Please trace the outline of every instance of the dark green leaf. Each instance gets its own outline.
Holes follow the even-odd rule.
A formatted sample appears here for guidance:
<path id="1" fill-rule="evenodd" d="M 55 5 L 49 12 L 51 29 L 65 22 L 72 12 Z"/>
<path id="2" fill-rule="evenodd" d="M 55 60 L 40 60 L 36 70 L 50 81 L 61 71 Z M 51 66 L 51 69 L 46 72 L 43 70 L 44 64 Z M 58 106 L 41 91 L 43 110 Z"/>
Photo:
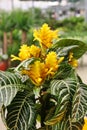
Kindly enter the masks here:
<path id="1" fill-rule="evenodd" d="M 18 92 L 17 94 L 11 103 L 7 108 L 7 113 L 8 111 L 6 119 L 7 123 L 7 126 L 12 130 L 33 130 L 37 129 L 35 127 L 36 114 L 34 102 L 34 95 L 33 95 L 30 93 L 26 91 L 22 92 Z"/>
<path id="2" fill-rule="evenodd" d="M 77 59 L 81 57 L 87 50 L 87 44 L 86 44 L 83 42 L 78 40 L 72 39 L 62 39 L 58 41 L 52 46 L 52 49 L 57 50 L 59 48 L 69 47 L 70 49 L 70 45 L 71 46 L 70 52 L 71 50 L 74 54 L 74 57 Z M 72 48 L 73 45 L 74 47 Z M 75 47 L 75 46 L 76 46 L 77 47 Z M 68 51 L 69 51 L 69 50 L 68 49 Z"/>
<path id="3" fill-rule="evenodd" d="M 82 122 L 80 122 L 72 123 L 70 119 L 69 118 L 65 120 L 60 122 L 53 126 L 52 125 L 52 130 L 82 130 Z"/>
<path id="4" fill-rule="evenodd" d="M 58 70 L 55 75 L 54 78 L 59 79 L 63 79 L 68 77 L 71 76 L 71 75 L 73 71 L 73 69 L 71 65 L 70 65 L 66 62 L 64 63 L 63 63 L 59 66 Z"/>

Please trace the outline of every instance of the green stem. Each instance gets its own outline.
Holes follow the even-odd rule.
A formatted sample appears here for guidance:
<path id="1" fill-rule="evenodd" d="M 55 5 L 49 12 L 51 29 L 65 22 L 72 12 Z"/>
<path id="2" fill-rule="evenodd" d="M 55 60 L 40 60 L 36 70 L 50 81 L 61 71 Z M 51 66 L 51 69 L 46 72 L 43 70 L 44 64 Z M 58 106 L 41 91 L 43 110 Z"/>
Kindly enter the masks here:
<path id="1" fill-rule="evenodd" d="M 46 126 L 46 130 L 48 130 L 48 126 Z"/>

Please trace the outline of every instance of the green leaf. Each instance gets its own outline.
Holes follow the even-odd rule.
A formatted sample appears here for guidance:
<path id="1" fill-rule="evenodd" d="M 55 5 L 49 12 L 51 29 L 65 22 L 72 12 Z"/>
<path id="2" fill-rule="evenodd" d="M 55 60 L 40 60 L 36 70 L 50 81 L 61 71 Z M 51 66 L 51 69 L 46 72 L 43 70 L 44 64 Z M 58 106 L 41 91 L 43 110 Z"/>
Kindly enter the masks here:
<path id="1" fill-rule="evenodd" d="M 64 47 L 70 47 L 71 46 L 71 48 L 68 50 L 67 51 L 72 51 L 74 53 L 74 57 L 77 59 L 80 58 L 87 51 L 87 44 L 85 44 L 84 42 L 78 40 L 75 40 L 75 39 L 62 39 L 56 42 L 56 43 L 52 46 L 52 49 L 56 50 L 60 48 L 60 49 L 63 48 L 64 49 Z M 75 47 L 75 46 L 77 46 Z M 73 48 L 72 48 L 73 47 Z"/>
<path id="2" fill-rule="evenodd" d="M 72 123 L 70 119 L 69 118 L 65 120 L 60 122 L 55 125 L 52 126 L 52 130 L 82 130 L 82 125 L 83 125 L 81 121 L 80 122 Z"/>
<path id="3" fill-rule="evenodd" d="M 22 67 L 26 69 L 29 69 L 29 64 L 32 64 L 35 60 L 36 62 L 37 58 L 29 58 L 29 59 L 22 61 L 15 69 L 15 71 L 19 71 Z"/>
<path id="4" fill-rule="evenodd" d="M 68 78 L 64 80 L 54 80 L 52 81 L 50 86 L 51 88 L 51 94 L 56 96 L 57 98 L 57 102 L 56 109 L 52 118 L 47 120 L 45 123 L 47 125 L 51 125 L 56 124 L 56 123 L 61 121 L 65 116 L 66 115 L 68 106 L 70 101 L 71 93 L 70 87 L 73 86 L 75 87 L 74 81 L 75 82 L 73 79 L 69 78 Z"/>
<path id="5" fill-rule="evenodd" d="M 65 78 L 67 79 L 58 80 L 54 80 L 52 81 L 50 86 L 51 88 L 51 94 L 58 96 L 60 91 L 62 91 L 62 88 L 66 88 L 68 93 L 71 94 L 71 92 L 75 93 L 76 84 L 76 80 L 73 78 Z M 67 94 L 67 93 L 66 92 L 66 94 Z"/>
<path id="6" fill-rule="evenodd" d="M 77 45 L 73 45 L 71 46 L 63 47 L 59 47 L 56 52 L 57 52 L 57 56 L 61 57 L 62 56 L 66 56 L 68 53 L 69 52 L 73 49 L 79 46 Z"/>
<path id="7" fill-rule="evenodd" d="M 64 63 L 63 63 L 59 66 L 58 70 L 55 75 L 54 78 L 59 79 L 63 79 L 68 77 L 71 76 L 72 72 L 73 74 L 73 69 L 71 65 L 70 65 L 66 62 Z"/>
<path id="8" fill-rule="evenodd" d="M 5 106 L 8 106 L 12 100 L 15 96 L 18 91 L 24 89 L 25 87 L 25 85 L 21 84 L 20 80 L 18 78 L 15 74 L 10 72 L 6 72 L 0 71 L 0 101 L 1 107 L 4 103 Z"/>
<path id="9" fill-rule="evenodd" d="M 87 108 L 87 86 L 83 84 L 79 84 L 78 82 L 77 87 L 75 94 L 73 98 L 72 105 L 72 115 L 71 113 L 72 117 L 70 118 L 72 118 L 72 122 L 76 122 L 82 119 L 83 119 L 86 114 Z"/>
<path id="10" fill-rule="evenodd" d="M 7 113 L 8 111 L 6 119 L 7 123 L 7 126 L 12 130 L 33 130 L 37 129 L 35 127 L 36 114 L 34 100 L 34 95 L 33 95 L 29 92 L 27 91 L 23 91 L 25 92 L 18 92 L 17 94 L 11 103 L 7 108 Z"/>

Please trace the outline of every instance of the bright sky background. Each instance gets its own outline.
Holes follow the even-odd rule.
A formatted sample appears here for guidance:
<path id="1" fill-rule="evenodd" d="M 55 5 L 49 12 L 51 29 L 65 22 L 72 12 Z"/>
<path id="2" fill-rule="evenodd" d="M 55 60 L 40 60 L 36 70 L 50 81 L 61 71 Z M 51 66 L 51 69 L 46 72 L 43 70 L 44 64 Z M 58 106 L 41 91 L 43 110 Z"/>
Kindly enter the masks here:
<path id="1" fill-rule="evenodd" d="M 53 5 L 58 5 L 58 2 L 51 2 L 37 1 L 39 2 L 34 1 L 33 5 L 31 1 L 25 1 L 27 2 L 17 0 L 13 0 L 14 2 L 14 7 L 18 8 L 27 9 L 33 6 L 34 5 L 36 7 L 42 8 L 46 8 Z M 0 0 L 0 9 L 11 10 L 12 9 L 12 5 L 11 0 Z"/>

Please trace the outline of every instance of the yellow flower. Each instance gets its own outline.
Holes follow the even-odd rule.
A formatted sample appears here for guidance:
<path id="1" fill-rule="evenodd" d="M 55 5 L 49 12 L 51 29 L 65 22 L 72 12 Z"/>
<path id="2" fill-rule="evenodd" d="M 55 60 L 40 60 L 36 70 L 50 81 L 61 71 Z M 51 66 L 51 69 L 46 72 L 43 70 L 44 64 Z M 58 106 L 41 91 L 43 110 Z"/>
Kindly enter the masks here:
<path id="1" fill-rule="evenodd" d="M 35 85 L 39 86 L 40 85 L 43 83 L 46 77 L 46 74 L 45 67 L 44 63 L 39 62 L 41 61 L 35 61 L 37 62 L 33 62 L 35 63 L 29 66 L 29 70 L 22 70 L 22 74 L 25 74 L 29 76 L 29 77 Z"/>
<path id="2" fill-rule="evenodd" d="M 29 46 L 25 45 L 23 45 L 22 47 L 21 45 L 19 56 L 21 59 L 21 60 L 25 60 L 29 58 L 30 58 L 30 50 Z"/>
<path id="3" fill-rule="evenodd" d="M 84 117 L 84 124 L 82 130 L 87 130 L 87 117 Z"/>
<path id="4" fill-rule="evenodd" d="M 12 55 L 11 56 L 12 60 L 11 58 L 12 62 L 14 60 L 18 60 L 22 61 L 27 59 L 30 58 L 30 48 L 26 45 L 22 45 L 19 51 L 20 51 L 18 55 L 19 57 Z"/>
<path id="5" fill-rule="evenodd" d="M 59 66 L 59 65 L 62 61 L 64 58 L 65 57 L 61 57 L 58 61 L 56 52 L 52 52 L 54 51 L 50 52 L 49 52 L 45 60 L 45 65 L 48 70 L 47 73 L 47 75 L 52 74 L 50 75 L 54 75 Z"/>
<path id="6" fill-rule="evenodd" d="M 34 30 L 34 38 L 35 36 L 34 40 L 38 40 L 39 41 L 41 46 L 47 49 L 48 47 L 49 49 L 52 45 L 53 40 L 58 38 L 58 30 L 53 31 L 53 30 L 50 29 L 50 26 L 49 28 L 47 24 L 42 24 L 44 25 L 40 28 L 42 29 L 36 30 Z"/>
<path id="7" fill-rule="evenodd" d="M 69 54 L 69 65 L 70 63 L 73 67 L 77 67 L 78 65 L 78 61 L 74 58 L 73 57 L 73 53 L 71 51 Z"/>
<path id="8" fill-rule="evenodd" d="M 40 48 L 34 45 L 29 46 L 25 45 L 22 45 L 19 51 L 20 51 L 18 55 L 19 57 L 12 55 L 11 56 L 12 60 L 11 58 L 12 62 L 14 60 L 18 60 L 22 61 L 32 57 L 34 57 L 38 58 L 40 56 L 41 50 Z"/>
<path id="9" fill-rule="evenodd" d="M 31 57 L 37 57 L 38 58 L 40 56 L 41 50 L 40 48 L 34 45 L 31 45 L 30 48 L 30 53 Z"/>

